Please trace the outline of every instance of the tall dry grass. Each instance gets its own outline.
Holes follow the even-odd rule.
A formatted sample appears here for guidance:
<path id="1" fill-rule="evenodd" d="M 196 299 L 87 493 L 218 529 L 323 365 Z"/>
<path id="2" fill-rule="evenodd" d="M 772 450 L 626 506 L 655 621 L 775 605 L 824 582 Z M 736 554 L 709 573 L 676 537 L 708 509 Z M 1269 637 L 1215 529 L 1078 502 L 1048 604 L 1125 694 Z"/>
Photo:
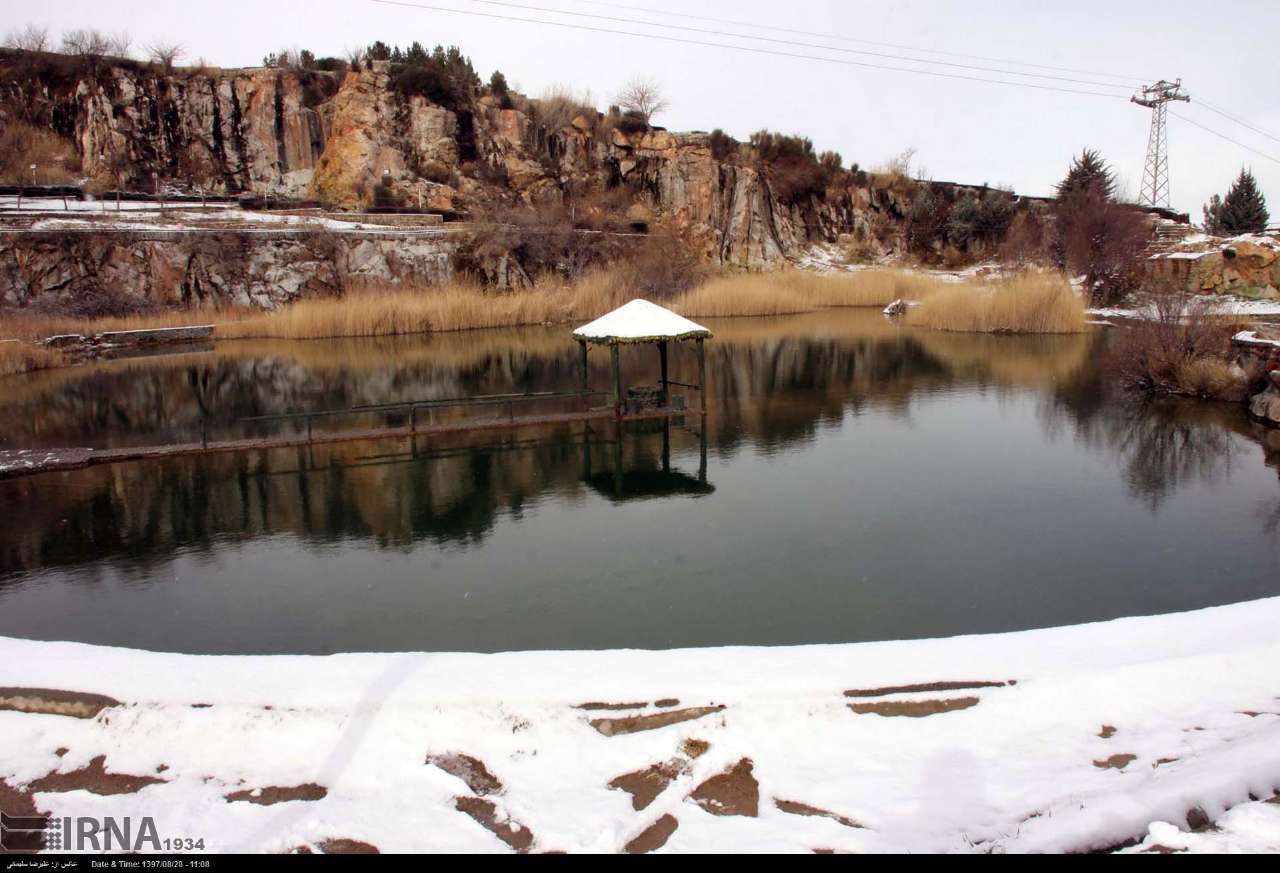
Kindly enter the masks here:
<path id="1" fill-rule="evenodd" d="M 616 266 L 589 270 L 572 283 L 543 277 L 533 289 L 500 293 L 461 279 L 446 287 L 368 287 L 348 292 L 345 296 L 302 300 L 272 312 L 253 309 L 181 310 L 94 319 L 25 313 L 17 310 L 0 310 L 0 337 L 35 340 L 56 334 L 215 324 L 218 339 L 270 338 L 293 339 L 388 336 L 591 320 L 644 293 L 638 291 L 634 273 Z M 952 293 L 955 285 L 927 275 L 887 269 L 821 274 L 796 270 L 777 273 L 739 274 L 715 277 L 665 303 L 690 317 L 761 316 L 803 313 L 831 307 L 882 306 L 898 298 L 925 300 Z"/>
<path id="2" fill-rule="evenodd" d="M 887 269 L 878 269 L 839 273 L 822 274 L 799 270 L 776 273 L 742 274 L 714 279 L 684 294 L 675 301 L 674 309 L 689 317 L 760 316 L 799 313 L 827 307 L 884 306 L 899 298 L 920 300 L 945 287 L 947 283 L 927 275 Z"/>
<path id="3" fill-rule="evenodd" d="M 1072 289 L 1063 275 L 1044 272 L 1024 272 L 992 282 L 973 281 L 953 284 L 929 296 L 907 314 L 908 324 L 939 330 L 967 332 L 1055 334 L 1085 332 L 1085 303 Z"/>
<path id="4" fill-rule="evenodd" d="M 59 367 L 65 363 L 64 357 L 60 352 L 20 341 L 0 342 L 0 377 Z"/>

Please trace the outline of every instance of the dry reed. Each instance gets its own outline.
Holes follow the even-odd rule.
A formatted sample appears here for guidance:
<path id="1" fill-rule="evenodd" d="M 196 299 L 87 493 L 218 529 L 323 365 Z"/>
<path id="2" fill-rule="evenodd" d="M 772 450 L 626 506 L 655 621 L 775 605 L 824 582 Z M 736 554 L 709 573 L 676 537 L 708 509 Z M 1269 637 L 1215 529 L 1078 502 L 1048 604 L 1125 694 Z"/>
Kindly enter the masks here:
<path id="1" fill-rule="evenodd" d="M 1062 275 L 1044 272 L 1025 272 L 992 283 L 978 282 L 956 283 L 926 298 L 921 305 L 912 309 L 906 316 L 909 324 L 938 330 L 993 333 L 1076 333 L 1085 331 L 1085 304 Z"/>
<path id="2" fill-rule="evenodd" d="M 65 362 L 63 355 L 55 350 L 19 341 L 0 342 L 0 376 L 15 375 L 43 369 L 48 369 L 62 366 Z"/>

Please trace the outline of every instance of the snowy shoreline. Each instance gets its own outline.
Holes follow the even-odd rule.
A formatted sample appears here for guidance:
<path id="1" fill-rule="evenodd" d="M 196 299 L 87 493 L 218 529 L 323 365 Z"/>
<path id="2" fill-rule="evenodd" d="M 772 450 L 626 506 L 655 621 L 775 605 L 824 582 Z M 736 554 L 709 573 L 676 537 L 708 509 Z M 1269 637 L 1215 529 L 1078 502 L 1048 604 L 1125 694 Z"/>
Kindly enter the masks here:
<path id="1" fill-rule="evenodd" d="M 656 826 L 667 851 L 1074 851 L 1114 847 L 1157 830 L 1170 845 L 1195 809 L 1213 821 L 1235 806 L 1241 845 L 1280 847 L 1280 805 L 1246 803 L 1280 788 L 1280 597 L 1193 612 L 1006 634 L 864 644 L 687 650 L 221 657 L 170 654 L 0 637 L 1 685 L 106 695 L 120 702 L 91 718 L 0 710 L 0 777 L 16 788 L 59 772 L 68 783 L 33 794 L 37 806 L 58 816 L 153 815 L 162 836 L 204 837 L 209 851 L 282 851 L 349 839 L 394 851 L 619 851 Z M 68 788 L 102 755 L 107 773 L 161 780 L 111 797 Z M 609 782 L 647 772 L 659 784 L 646 807 Z M 479 761 L 491 781 L 472 779 L 458 761 Z M 275 794 L 299 798 L 264 805 Z"/>

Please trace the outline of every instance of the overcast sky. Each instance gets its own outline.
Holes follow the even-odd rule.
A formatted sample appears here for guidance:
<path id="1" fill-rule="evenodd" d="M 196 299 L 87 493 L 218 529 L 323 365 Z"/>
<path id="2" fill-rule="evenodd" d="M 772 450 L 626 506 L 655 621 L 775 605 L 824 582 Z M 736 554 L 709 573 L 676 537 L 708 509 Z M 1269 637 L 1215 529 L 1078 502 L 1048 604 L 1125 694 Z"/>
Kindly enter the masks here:
<path id="1" fill-rule="evenodd" d="M 1109 98 L 877 70 L 858 66 L 664 41 L 359 0 L 49 0 L 21 6 L 25 15 L 56 33 L 76 26 L 129 31 L 137 46 L 158 39 L 182 41 L 189 57 L 224 66 L 251 66 L 281 46 L 309 48 L 318 55 L 341 55 L 345 47 L 381 39 L 389 43 L 459 44 L 485 79 L 495 67 L 532 97 L 553 83 L 590 91 L 602 109 L 629 77 L 644 72 L 662 82 L 672 107 L 657 121 L 674 130 L 723 129 L 742 139 L 761 127 L 806 134 L 819 149 L 837 149 L 847 162 L 873 167 L 906 148 L 915 147 L 917 167 L 933 179 L 1007 185 L 1022 193 L 1048 194 L 1072 156 L 1086 146 L 1099 149 L 1135 197 L 1140 184 L 1151 113 L 1126 101 L 1129 84 L 1180 77 L 1194 102 L 1173 104 L 1172 111 L 1272 156 L 1270 160 L 1171 116 L 1168 122 L 1173 206 L 1199 220 L 1201 206 L 1211 193 L 1223 192 L 1244 164 L 1251 167 L 1269 198 L 1274 223 L 1280 220 L 1280 142 L 1209 111 L 1198 98 L 1274 136 L 1280 136 L 1280 60 L 1275 41 L 1280 31 L 1280 4 L 1274 0 L 1123 2 L 1016 3 L 1011 0 L 786 0 L 712 0 L 696 4 L 665 0 L 516 0 L 488 4 L 470 0 L 405 0 L 425 6 L 742 45 L 775 51 L 1118 94 Z M 535 7 L 755 35 L 782 40 L 1119 84 L 1119 88 L 1012 76 L 859 54 L 549 13 L 520 7 Z M 1065 72 L 867 44 L 871 42 L 1084 71 Z M 722 21 L 664 16 L 664 10 Z M 825 38 L 784 31 L 820 32 Z"/>

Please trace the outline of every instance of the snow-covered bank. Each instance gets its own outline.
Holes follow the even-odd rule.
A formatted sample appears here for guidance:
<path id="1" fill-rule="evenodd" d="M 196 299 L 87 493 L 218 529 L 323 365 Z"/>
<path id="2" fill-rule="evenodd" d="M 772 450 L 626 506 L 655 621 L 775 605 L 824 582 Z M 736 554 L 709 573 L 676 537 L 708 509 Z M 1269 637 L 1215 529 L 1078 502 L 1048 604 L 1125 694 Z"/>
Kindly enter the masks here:
<path id="1" fill-rule="evenodd" d="M 1229 297 L 1222 297 L 1214 300 L 1210 311 L 1211 315 L 1252 317 L 1273 316 L 1280 315 L 1280 300 L 1253 300 Z M 1154 306 L 1133 305 L 1129 306 L 1094 308 L 1086 310 L 1087 314 L 1094 316 L 1108 318 L 1154 319 L 1158 316 Z"/>
<path id="2" fill-rule="evenodd" d="M 0 638 L 0 684 L 107 695 L 121 702 L 89 718 L 0 710 L 0 775 L 13 787 L 57 773 L 74 775 L 37 783 L 36 804 L 57 815 L 152 815 L 162 836 L 204 837 L 208 850 L 280 851 L 333 839 L 359 840 L 389 851 L 620 850 L 641 835 L 668 851 L 1056 851 L 1107 847 L 1145 836 L 1154 821 L 1187 826 L 1187 813 L 1198 808 L 1211 820 L 1253 797 L 1268 798 L 1280 784 L 1280 597 L 1201 611 L 1003 635 L 833 646 L 497 654 L 358 654 L 323 657 L 200 657 Z M 111 797 L 74 789 L 102 755 L 107 772 L 162 780 Z"/>

